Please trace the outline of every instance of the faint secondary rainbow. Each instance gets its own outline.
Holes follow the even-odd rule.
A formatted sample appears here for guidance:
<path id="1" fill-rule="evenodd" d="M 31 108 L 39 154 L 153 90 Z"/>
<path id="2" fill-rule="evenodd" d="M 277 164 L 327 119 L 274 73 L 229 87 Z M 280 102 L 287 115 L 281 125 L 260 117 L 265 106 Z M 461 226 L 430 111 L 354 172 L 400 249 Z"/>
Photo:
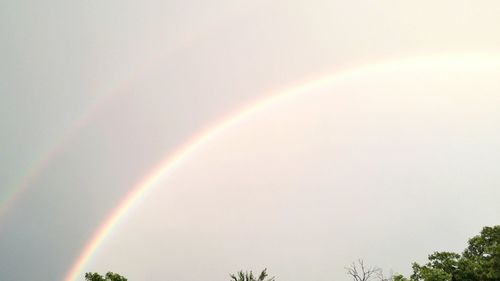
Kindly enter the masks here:
<path id="1" fill-rule="evenodd" d="M 236 9 L 232 11 L 232 17 L 228 20 L 226 19 L 205 23 L 200 31 L 189 34 L 184 34 L 184 37 L 167 49 L 146 59 L 144 64 L 124 79 L 125 82 L 113 86 L 111 90 L 107 90 L 102 94 L 95 98 L 81 114 L 62 133 L 55 141 L 52 145 L 47 148 L 39 156 L 32 160 L 25 173 L 9 188 L 5 188 L 0 194 L 0 231 L 2 227 L 2 220 L 5 216 L 7 212 L 13 208 L 24 193 L 28 190 L 44 171 L 57 157 L 63 153 L 68 144 L 77 134 L 83 127 L 87 126 L 98 111 L 111 100 L 121 95 L 129 88 L 131 83 L 142 78 L 160 61 L 164 61 L 174 53 L 184 49 L 193 44 L 198 40 L 224 26 L 230 21 L 235 18 L 241 13 L 247 13 L 257 8 L 251 8 L 247 7 L 244 9 Z"/>
<path id="2" fill-rule="evenodd" d="M 253 103 L 234 113 L 229 115 L 198 133 L 168 156 L 139 182 L 131 190 L 104 221 L 97 230 L 64 277 L 64 281 L 76 281 L 97 249 L 129 210 L 166 175 L 170 173 L 184 160 L 205 144 L 221 133 L 245 119 L 255 115 L 259 112 L 269 108 L 278 103 L 289 100 L 298 95 L 307 93 L 345 80 L 401 70 L 408 68 L 415 68 L 424 67 L 428 69 L 436 67 L 451 67 L 456 68 L 472 66 L 479 67 L 488 66 L 500 67 L 500 53 L 481 53 L 477 54 L 463 54 L 439 56 L 421 56 L 404 59 L 399 59 L 378 63 L 373 63 L 362 66 L 341 71 L 334 72 L 292 87 L 287 90 L 273 93 L 264 98 Z"/>
<path id="3" fill-rule="evenodd" d="M 63 153 L 69 142 L 74 139 L 79 131 L 93 121 L 96 114 L 108 103 L 117 97 L 122 95 L 130 86 L 134 82 L 145 76 L 147 72 L 153 67 L 158 60 L 164 60 L 175 51 L 180 50 L 197 37 L 191 36 L 158 56 L 148 60 L 137 70 L 126 77 L 125 82 L 113 86 L 111 90 L 107 90 L 102 94 L 98 95 L 76 119 L 63 132 L 50 147 L 32 161 L 24 175 L 9 189 L 0 194 L 0 230 L 2 226 L 2 220 L 7 212 L 14 207 L 16 203 L 27 189 L 31 186 L 47 167 L 49 167 L 52 161 Z"/>

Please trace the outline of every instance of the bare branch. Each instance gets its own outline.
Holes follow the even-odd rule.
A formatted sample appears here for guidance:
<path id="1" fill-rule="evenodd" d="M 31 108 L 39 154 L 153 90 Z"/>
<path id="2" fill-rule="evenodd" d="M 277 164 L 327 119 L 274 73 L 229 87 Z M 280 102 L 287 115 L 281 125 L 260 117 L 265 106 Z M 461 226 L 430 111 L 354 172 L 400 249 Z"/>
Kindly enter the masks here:
<path id="1" fill-rule="evenodd" d="M 380 268 L 367 266 L 362 259 L 358 259 L 357 264 L 353 262 L 350 267 L 346 267 L 347 273 L 354 281 L 369 281 L 380 275 L 382 270 Z"/>

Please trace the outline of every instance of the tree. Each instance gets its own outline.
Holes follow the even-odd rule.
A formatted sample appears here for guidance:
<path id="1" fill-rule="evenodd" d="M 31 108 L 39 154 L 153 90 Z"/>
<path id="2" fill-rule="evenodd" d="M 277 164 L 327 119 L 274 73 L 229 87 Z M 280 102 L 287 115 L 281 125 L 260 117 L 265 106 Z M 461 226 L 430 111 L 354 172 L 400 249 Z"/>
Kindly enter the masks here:
<path id="1" fill-rule="evenodd" d="M 369 281 L 371 280 L 388 281 L 393 279 L 391 277 L 387 278 L 385 277 L 381 268 L 375 267 L 367 266 L 361 258 L 356 262 L 352 262 L 351 266 L 344 268 L 347 270 L 347 274 L 355 281 Z"/>
<path id="2" fill-rule="evenodd" d="M 430 267 L 426 265 L 425 266 L 421 266 L 415 263 L 414 262 L 413 269 L 413 273 L 410 278 L 410 280 L 415 280 L 415 281 L 419 280 L 432 281 L 452 281 L 452 275 L 441 268 L 436 268 Z"/>
<path id="3" fill-rule="evenodd" d="M 231 281 L 275 281 L 275 277 L 267 278 L 268 274 L 267 273 L 267 269 L 266 267 L 259 275 L 257 279 L 256 278 L 253 274 L 253 272 L 251 271 L 244 271 L 246 272 L 240 271 L 236 273 L 238 274 L 232 274 L 230 275 L 231 279 Z"/>
<path id="4" fill-rule="evenodd" d="M 469 240 L 469 245 L 463 253 L 463 259 L 467 260 L 469 268 L 480 281 L 500 281 L 500 225 L 491 227 L 484 227 L 479 235 L 474 237 Z"/>
<path id="5" fill-rule="evenodd" d="M 111 272 L 107 272 L 104 276 L 98 275 L 100 274 L 94 272 L 94 273 L 89 272 L 85 274 L 85 280 L 88 281 L 126 281 L 128 280 L 124 277 L 116 273 Z"/>
<path id="6" fill-rule="evenodd" d="M 409 281 L 411 280 L 407 278 L 400 274 L 395 274 L 397 275 L 394 275 L 392 280 L 395 281 Z"/>
<path id="7" fill-rule="evenodd" d="M 423 265 L 416 263 L 412 265 L 413 272 L 409 279 L 401 275 L 395 276 L 394 280 L 401 281 L 500 281 L 500 225 L 490 227 L 484 227 L 479 235 L 472 238 L 468 241 L 468 246 L 461 254 L 450 252 L 435 252 L 428 256 L 428 262 Z"/>

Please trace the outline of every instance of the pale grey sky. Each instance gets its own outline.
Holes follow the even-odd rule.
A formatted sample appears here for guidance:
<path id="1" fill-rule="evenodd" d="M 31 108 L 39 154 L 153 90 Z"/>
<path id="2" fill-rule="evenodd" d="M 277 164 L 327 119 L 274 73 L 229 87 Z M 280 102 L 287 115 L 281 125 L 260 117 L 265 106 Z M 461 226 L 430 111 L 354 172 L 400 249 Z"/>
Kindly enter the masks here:
<path id="1" fill-rule="evenodd" d="M 191 136 L 221 117 L 267 94 L 336 70 L 394 58 L 461 53 L 500 53 L 500 3 L 494 1 L 146 1 L 1 1 L 0 16 L 0 160 L 0 199 L 4 205 L 32 170 L 39 169 L 16 201 L 0 216 L 0 280 L 61 280 L 98 225 L 137 181 Z M 363 255 L 371 263 L 401 271 L 437 245 L 459 247 L 485 223 L 498 223 L 498 178 L 494 175 L 498 157 L 497 113 L 498 71 L 475 65 L 470 69 L 443 67 L 439 71 L 406 69 L 395 79 L 383 75 L 370 82 L 359 78 L 355 84 L 316 98 L 309 98 L 279 107 L 221 136 L 180 167 L 169 181 L 184 188 L 166 188 L 137 206 L 103 246 L 90 267 L 127 273 L 138 280 L 198 280 L 200 275 L 223 279 L 241 267 L 255 268 L 267 266 L 283 280 L 300 280 L 312 275 L 317 280 L 342 280 L 344 263 Z M 391 216 L 373 228 L 360 233 L 347 227 L 325 225 L 336 206 L 325 199 L 341 189 L 335 183 L 354 187 L 353 193 L 343 193 L 343 205 L 371 190 L 388 206 L 399 199 L 404 216 Z M 223 206 L 246 196 L 255 199 L 255 204 L 242 205 L 226 218 Z M 448 102 L 459 89 L 468 98 L 452 106 Z M 399 119 L 420 124 L 419 130 L 407 132 Z M 378 223 L 393 208 L 370 213 Z M 193 207 L 202 198 L 211 198 L 202 210 Z M 439 102 L 417 98 L 429 93 L 439 97 Z M 337 122 L 341 119 L 357 120 L 351 128 Z M 436 118 L 428 119 L 426 108 L 431 104 Z M 335 168 L 346 172 L 340 176 L 329 174 Z M 269 255 L 259 255 L 257 250 L 269 247 Z M 426 201 L 431 190 L 436 190 L 436 199 Z M 270 237 L 259 231 L 262 227 L 271 228 Z M 140 261 L 124 259 L 128 252 Z M 417 193 L 420 183 L 428 193 Z M 228 237 L 235 224 L 241 227 Z M 414 221 L 419 222 L 413 230 L 408 225 Z M 261 197 L 274 187 L 269 198 Z M 394 168 L 399 177 L 390 179 Z M 340 102 L 349 103 L 341 108 L 335 106 Z M 312 231 L 300 234 L 304 226 Z M 390 96 L 379 101 L 380 93 Z M 427 154 L 413 148 L 424 147 Z M 405 194 L 413 189 L 411 200 Z"/>

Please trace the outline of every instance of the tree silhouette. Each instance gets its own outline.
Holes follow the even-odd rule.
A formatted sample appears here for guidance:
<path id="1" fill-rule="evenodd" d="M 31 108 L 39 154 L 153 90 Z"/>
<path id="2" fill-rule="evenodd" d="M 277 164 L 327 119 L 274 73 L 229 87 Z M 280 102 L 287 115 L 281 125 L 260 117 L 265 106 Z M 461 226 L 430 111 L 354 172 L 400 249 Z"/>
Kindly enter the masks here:
<path id="1" fill-rule="evenodd" d="M 104 277 L 99 274 L 94 272 L 94 273 L 89 272 L 85 274 L 85 280 L 88 281 L 126 281 L 128 280 L 124 277 L 116 273 L 111 272 L 107 272 Z"/>
<path id="2" fill-rule="evenodd" d="M 257 279 L 254 275 L 252 271 L 244 271 L 246 272 L 240 271 L 236 273 L 238 274 L 232 274 L 230 275 L 231 279 L 231 281 L 275 281 L 275 277 L 268 278 L 267 269 L 266 267 L 260 274 Z"/>
<path id="3" fill-rule="evenodd" d="M 356 262 L 358 263 L 354 262 L 348 267 L 346 267 L 347 273 L 354 281 L 367 281 L 374 280 L 377 278 L 382 281 L 387 280 L 389 280 L 384 278 L 382 271 L 380 268 L 376 267 L 367 266 L 362 259 L 360 259 Z"/>

